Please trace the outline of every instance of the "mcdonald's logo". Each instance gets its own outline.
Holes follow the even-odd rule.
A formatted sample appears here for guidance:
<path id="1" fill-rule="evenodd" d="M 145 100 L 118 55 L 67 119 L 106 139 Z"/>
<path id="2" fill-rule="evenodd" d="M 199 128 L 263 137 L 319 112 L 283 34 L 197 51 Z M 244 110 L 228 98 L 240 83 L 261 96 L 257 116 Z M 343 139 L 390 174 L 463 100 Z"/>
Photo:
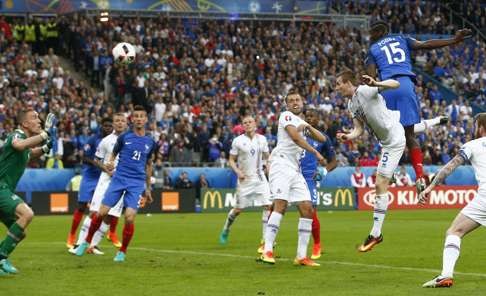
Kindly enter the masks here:
<path id="1" fill-rule="evenodd" d="M 208 199 L 210 208 L 214 208 L 216 205 L 216 200 L 217 202 L 217 208 L 221 209 L 222 208 L 223 208 L 222 196 L 220 192 L 218 191 L 206 191 L 203 198 L 203 209 L 207 209 L 208 207 Z"/>
<path id="2" fill-rule="evenodd" d="M 334 207 L 339 207 L 340 205 L 353 207 L 354 205 L 354 201 L 353 203 L 354 197 L 352 191 L 349 189 L 339 189 L 335 191 L 334 203 Z"/>

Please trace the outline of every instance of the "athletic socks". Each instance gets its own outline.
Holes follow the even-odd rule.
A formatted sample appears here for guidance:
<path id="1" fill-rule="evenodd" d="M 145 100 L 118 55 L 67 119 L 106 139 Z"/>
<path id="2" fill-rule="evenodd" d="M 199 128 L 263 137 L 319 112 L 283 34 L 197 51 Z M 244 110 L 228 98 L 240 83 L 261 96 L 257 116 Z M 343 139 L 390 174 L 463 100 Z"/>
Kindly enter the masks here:
<path id="1" fill-rule="evenodd" d="M 24 230 L 21 226 L 16 223 L 13 223 L 10 227 L 7 232 L 7 236 L 6 237 L 0 245 L 0 260 L 8 258 L 8 257 L 20 242 L 22 240 L 25 238 Z"/>
<path id="2" fill-rule="evenodd" d="M 376 238 L 380 236 L 388 205 L 388 199 L 387 194 L 384 194 L 380 195 L 376 195 L 375 200 L 373 218 L 373 226 L 370 234 L 374 237 Z"/>
<path id="3" fill-rule="evenodd" d="M 123 231 L 123 234 L 122 245 L 120 249 L 121 252 L 126 253 L 127 249 L 128 246 L 133 236 L 134 232 L 134 223 L 125 223 Z"/>
<path id="4" fill-rule="evenodd" d="M 273 211 L 270 215 L 270 216 L 267 223 L 267 228 L 265 232 L 265 241 L 264 252 L 272 252 L 273 250 L 273 246 L 275 241 L 283 215 L 277 212 Z"/>
<path id="5" fill-rule="evenodd" d="M 80 211 L 79 209 L 75 209 L 73 216 L 71 230 L 70 228 L 70 233 L 71 235 L 75 235 L 79 225 L 83 217 L 84 213 L 84 211 Z"/>
<path id="6" fill-rule="evenodd" d="M 104 222 L 103 221 L 101 225 L 99 228 L 95 233 L 91 242 L 91 247 L 97 246 L 101 241 L 108 230 L 109 230 L 110 226 L 110 225 Z"/>
<path id="7" fill-rule="evenodd" d="M 91 222 L 91 218 L 90 216 L 86 216 L 81 227 L 81 229 L 78 236 L 78 241 L 77 239 L 76 245 L 79 245 L 84 242 L 88 232 Z"/>
<path id="8" fill-rule="evenodd" d="M 232 225 L 235 220 L 237 216 L 235 213 L 234 209 L 232 209 L 228 214 L 228 215 L 223 228 L 223 231 L 229 231 L 230 226 Z"/>
<path id="9" fill-rule="evenodd" d="M 444 245 L 443 258 L 443 267 L 441 275 L 444 277 L 452 278 L 455 264 L 460 254 L 461 237 L 454 235 L 447 235 Z"/>
<path id="10" fill-rule="evenodd" d="M 414 125 L 414 133 L 419 133 L 423 132 L 427 129 L 439 124 L 441 120 L 442 116 L 439 116 L 434 118 L 426 120 L 422 120 L 422 121 Z"/>
<path id="11" fill-rule="evenodd" d="M 297 259 L 302 259 L 307 257 L 307 249 L 311 234 L 312 230 L 312 219 L 302 218 L 299 219 L 298 228 L 298 242 L 297 255 Z"/>
<path id="12" fill-rule="evenodd" d="M 262 213 L 262 239 L 266 238 L 265 237 L 266 230 L 269 217 L 272 211 L 264 209 Z"/>
<path id="13" fill-rule="evenodd" d="M 424 176 L 423 173 L 423 155 L 421 150 L 420 147 L 413 147 L 415 148 L 410 149 L 410 158 L 416 175 L 416 179 L 422 178 Z"/>
<path id="14" fill-rule="evenodd" d="M 91 243 L 94 235 L 99 228 L 102 222 L 102 217 L 96 214 L 97 215 L 92 216 L 90 226 L 85 241 L 89 243 Z"/>
<path id="15" fill-rule="evenodd" d="M 116 231 L 117 226 L 119 218 L 114 216 L 111 216 L 110 214 L 110 225 L 109 232 L 111 233 L 115 233 Z"/>
<path id="16" fill-rule="evenodd" d="M 314 209 L 313 211 L 312 224 L 312 235 L 314 243 L 314 245 L 316 245 L 320 244 L 320 222 L 317 215 L 317 209 Z"/>

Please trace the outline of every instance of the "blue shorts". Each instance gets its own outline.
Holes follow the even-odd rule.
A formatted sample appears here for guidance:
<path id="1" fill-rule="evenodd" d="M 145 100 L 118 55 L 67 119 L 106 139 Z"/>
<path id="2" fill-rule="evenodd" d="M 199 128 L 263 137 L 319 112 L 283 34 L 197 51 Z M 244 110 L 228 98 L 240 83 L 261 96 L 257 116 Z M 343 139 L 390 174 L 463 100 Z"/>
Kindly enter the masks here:
<path id="1" fill-rule="evenodd" d="M 311 200 L 314 207 L 317 206 L 318 198 L 316 182 L 314 179 L 305 178 L 309 191 L 311 196 Z"/>
<path id="2" fill-rule="evenodd" d="M 88 203 L 91 201 L 99 179 L 99 177 L 94 178 L 90 176 L 83 176 L 81 180 L 80 187 L 78 194 L 78 202 L 84 203 Z"/>
<path id="3" fill-rule="evenodd" d="M 381 93 L 384 98 L 386 102 L 387 108 L 391 110 L 396 110 L 400 112 L 400 123 L 404 126 L 410 126 L 420 122 L 420 104 L 417 96 L 415 92 L 415 85 L 410 76 L 398 76 L 391 79 L 397 80 L 400 84 L 400 87 L 397 89 L 392 89 L 386 90 Z"/>
<path id="4" fill-rule="evenodd" d="M 129 180 L 125 178 L 117 177 L 116 178 L 116 174 L 112 179 L 106 191 L 103 199 L 102 204 L 107 206 L 111 208 L 115 206 L 122 196 L 124 199 L 124 207 L 132 208 L 136 210 L 139 208 L 139 204 L 140 198 L 143 193 L 145 189 L 145 181 L 140 182 L 140 181 Z"/>

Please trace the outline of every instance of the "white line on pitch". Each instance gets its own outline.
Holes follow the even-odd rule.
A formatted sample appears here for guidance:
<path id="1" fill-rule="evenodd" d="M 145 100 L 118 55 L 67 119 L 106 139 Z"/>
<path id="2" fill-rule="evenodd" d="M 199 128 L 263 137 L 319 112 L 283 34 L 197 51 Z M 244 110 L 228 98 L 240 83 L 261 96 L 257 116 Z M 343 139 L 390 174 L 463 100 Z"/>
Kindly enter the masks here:
<path id="1" fill-rule="evenodd" d="M 164 249 L 157 249 L 141 247 L 130 247 L 130 250 L 146 251 L 159 253 L 176 254 L 183 254 L 188 255 L 222 257 L 236 258 L 243 259 L 256 259 L 256 256 L 239 255 L 235 254 L 223 253 L 218 253 L 199 251 L 170 250 Z M 398 270 L 411 271 L 428 272 L 440 274 L 441 270 L 433 269 L 410 267 L 391 266 L 387 265 L 370 264 L 360 263 L 341 261 L 319 261 L 320 264 L 332 265 L 355 266 L 370 268 L 385 269 Z M 27 242 L 23 244 L 44 245 L 64 245 L 64 242 Z M 486 278 L 486 274 L 480 273 L 475 273 L 459 272 L 455 271 L 454 274 L 458 275 L 469 276 L 482 277 Z M 278 258 L 277 261 L 290 261 L 290 258 Z"/>

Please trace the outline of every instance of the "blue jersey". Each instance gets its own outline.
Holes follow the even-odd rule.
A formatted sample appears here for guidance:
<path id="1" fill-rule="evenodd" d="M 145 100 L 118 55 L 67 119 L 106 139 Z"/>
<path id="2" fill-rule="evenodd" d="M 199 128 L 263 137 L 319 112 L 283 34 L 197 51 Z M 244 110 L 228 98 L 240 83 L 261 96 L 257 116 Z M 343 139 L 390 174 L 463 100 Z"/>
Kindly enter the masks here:
<path id="1" fill-rule="evenodd" d="M 412 45 L 415 41 L 413 38 L 407 37 L 400 35 L 388 35 L 371 44 L 366 61 L 366 65 L 374 64 L 378 70 L 380 79 L 381 81 L 400 75 L 415 77 L 415 75 L 412 71 L 411 53 Z"/>
<path id="2" fill-rule="evenodd" d="M 94 160 L 97 147 L 102 140 L 102 136 L 99 132 L 89 138 L 83 148 L 84 153 L 84 157 Z M 100 176 L 101 170 L 97 167 L 89 163 L 85 162 L 84 161 L 82 169 L 82 173 L 83 179 L 96 179 L 96 182 Z"/>
<path id="3" fill-rule="evenodd" d="M 146 165 L 151 159 L 151 157 L 155 149 L 156 145 L 155 141 L 148 135 L 142 136 L 137 135 L 131 131 L 127 131 L 119 136 L 113 149 L 113 153 L 118 154 L 119 160 L 114 175 L 119 178 L 126 178 L 132 180 L 146 180 L 146 173 L 145 169 Z"/>
<path id="4" fill-rule="evenodd" d="M 301 159 L 300 164 L 302 173 L 305 179 L 313 179 L 317 171 L 318 166 L 318 162 L 314 154 L 308 152 L 304 150 L 304 155 Z M 307 142 L 315 149 L 324 157 L 329 161 L 335 158 L 335 152 L 330 142 L 329 138 L 325 134 L 323 135 L 328 139 L 323 143 L 315 140 L 310 137 L 306 138 Z"/>

